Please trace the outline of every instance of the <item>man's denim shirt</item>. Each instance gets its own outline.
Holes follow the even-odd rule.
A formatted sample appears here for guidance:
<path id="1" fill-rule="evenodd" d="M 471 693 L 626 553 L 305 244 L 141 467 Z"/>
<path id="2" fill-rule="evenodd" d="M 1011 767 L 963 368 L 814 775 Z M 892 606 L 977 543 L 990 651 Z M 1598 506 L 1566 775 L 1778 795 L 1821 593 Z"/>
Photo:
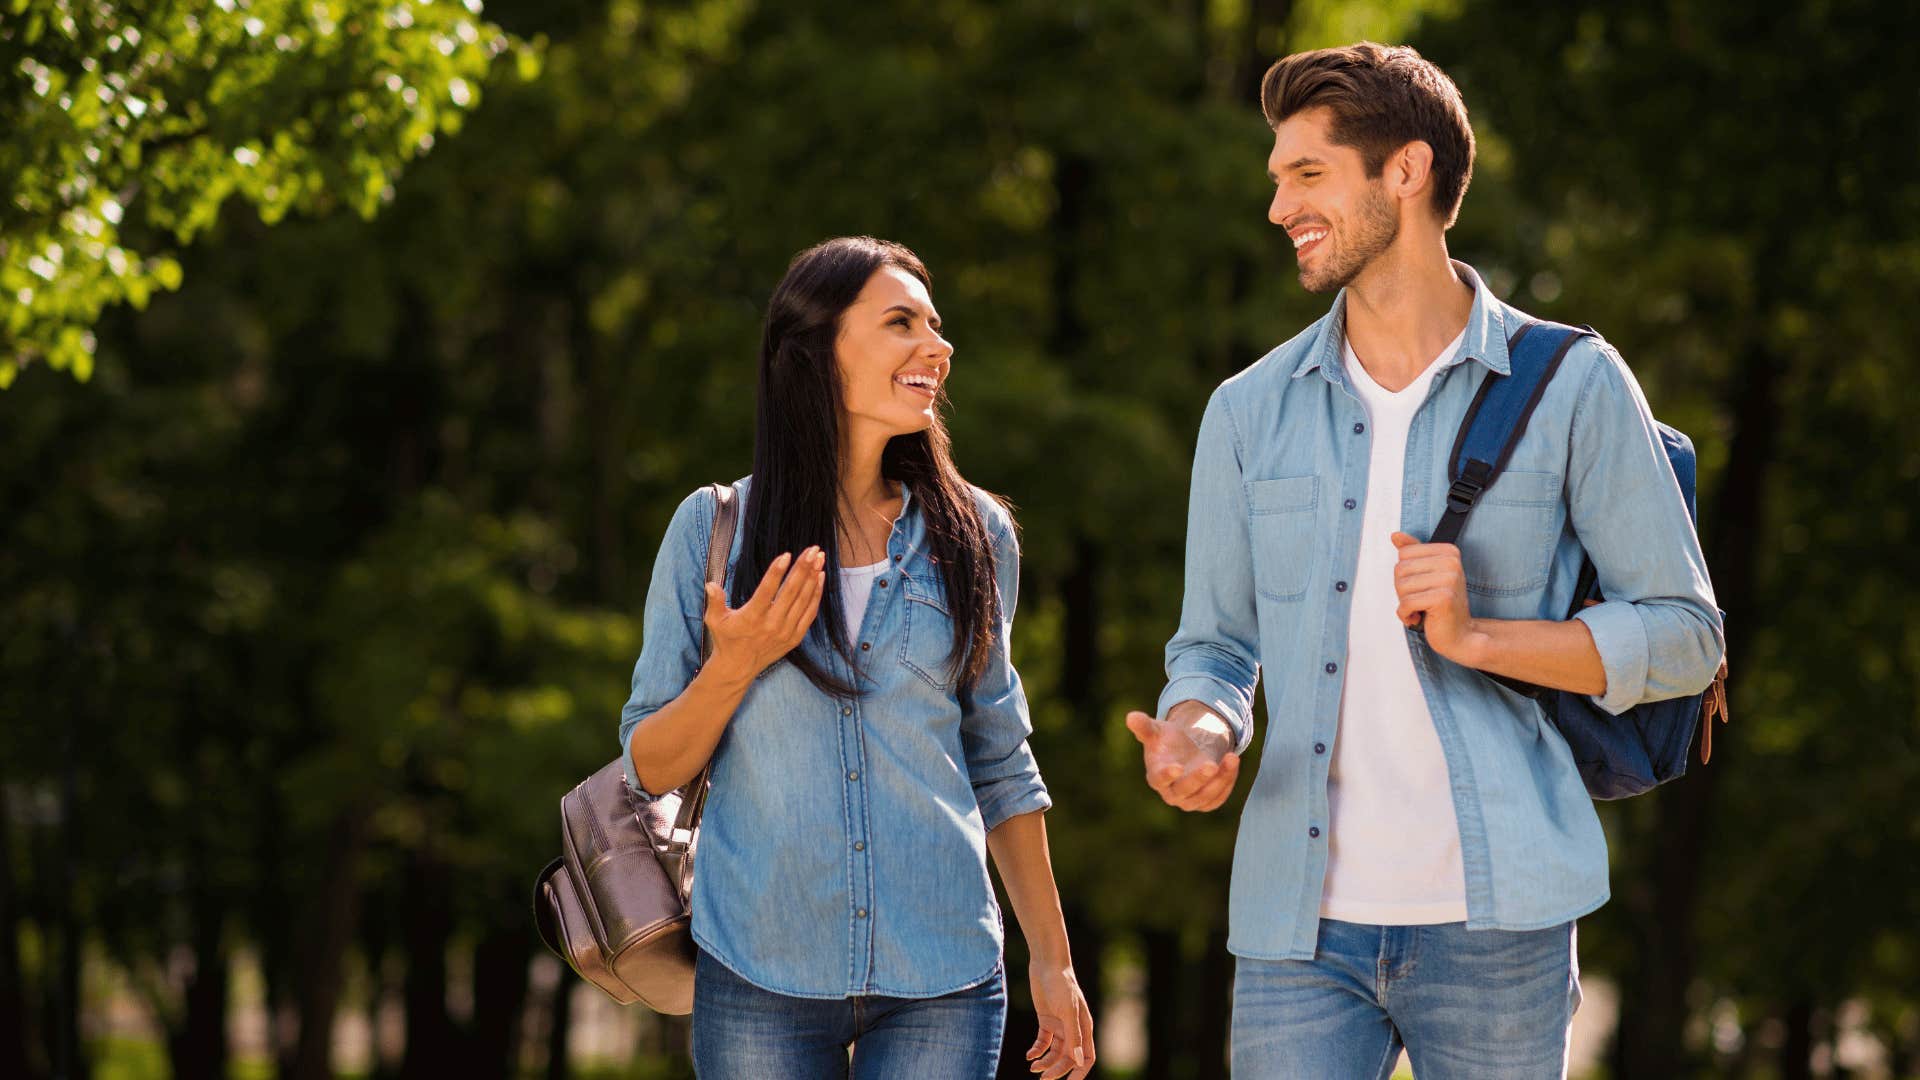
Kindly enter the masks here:
<path id="1" fill-rule="evenodd" d="M 870 995 L 930 998 L 990 979 L 1001 962 L 1001 917 L 986 868 L 985 834 L 1008 818 L 1052 805 L 1027 742 L 1031 728 L 1024 690 L 1006 650 L 1018 587 L 1018 546 L 1010 517 L 995 499 L 976 491 L 976 501 L 992 539 L 1002 615 L 986 671 L 970 693 L 960 693 L 947 663 L 953 632 L 942 579 L 926 552 L 924 518 L 904 484 L 905 502 L 887 544 L 889 568 L 874 581 L 855 645 L 864 667 L 863 696 L 845 702 L 824 694 L 784 660 L 769 667 L 750 688 L 718 745 L 696 857 L 692 931 L 698 945 L 731 970 L 767 990 L 815 999 Z M 630 783 L 633 779 L 628 742 L 638 723 L 677 697 L 698 672 L 703 624 L 705 555 L 716 504 L 704 489 L 685 499 L 671 521 L 657 557 L 644 614 L 644 640 L 618 733 Z M 843 660 L 822 646 L 817 627 L 807 644 L 842 677 L 852 676 Z M 745 527 L 741 514 L 729 560 L 729 591 Z M 733 485 L 744 508 L 750 482 Z"/>
<path id="2" fill-rule="evenodd" d="M 1326 317 L 1216 389 L 1203 416 L 1193 470 L 1182 619 L 1166 650 L 1168 677 L 1159 712 L 1189 698 L 1210 704 L 1231 723 L 1242 751 L 1252 742 L 1254 685 L 1264 670 L 1268 725 L 1262 760 L 1241 819 L 1232 875 L 1229 949 L 1259 960 L 1313 957 L 1329 843 L 1328 770 L 1338 722 L 1351 599 L 1369 467 L 1368 416 L 1344 376 L 1344 291 Z M 1643 395 L 1614 349 L 1584 337 L 1564 358 L 1502 476 L 1483 494 L 1459 541 L 1474 617 L 1561 620 L 1569 608 L 1584 550 L 1593 559 L 1607 601 L 1582 612 L 1604 665 L 1607 690 L 1594 700 L 1611 715 L 1643 702 L 1694 694 L 1709 684 L 1723 653 L 1722 628 L 1702 552 Z M 1601 826 L 1566 744 L 1535 702 L 1439 656 L 1411 630 L 1407 639 L 1446 762 L 1462 846 L 1469 928 L 1536 929 L 1568 921 L 1600 906 L 1608 898 L 1608 861 Z M 1426 539 L 1441 516 L 1450 481 L 1448 456 L 1470 401 L 1490 372 L 1509 372 L 1507 339 L 1527 316 L 1490 295 L 1471 267 L 1453 264 L 1475 294 L 1462 346 L 1436 379 L 1410 425 L 1400 530 Z"/>

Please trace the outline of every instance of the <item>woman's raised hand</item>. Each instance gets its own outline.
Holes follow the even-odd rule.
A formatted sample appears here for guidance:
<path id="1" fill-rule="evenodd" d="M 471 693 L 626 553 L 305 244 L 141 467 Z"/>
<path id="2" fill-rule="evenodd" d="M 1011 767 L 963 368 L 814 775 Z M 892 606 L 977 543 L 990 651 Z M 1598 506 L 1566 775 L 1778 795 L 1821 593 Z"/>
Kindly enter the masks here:
<path id="1" fill-rule="evenodd" d="M 739 609 L 728 607 L 726 592 L 717 584 L 707 583 L 704 622 L 715 643 L 711 663 L 721 664 L 738 676 L 751 679 L 802 642 L 818 611 L 823 593 L 825 556 L 819 547 L 808 547 L 796 560 L 788 553 L 775 558 L 752 596 Z"/>

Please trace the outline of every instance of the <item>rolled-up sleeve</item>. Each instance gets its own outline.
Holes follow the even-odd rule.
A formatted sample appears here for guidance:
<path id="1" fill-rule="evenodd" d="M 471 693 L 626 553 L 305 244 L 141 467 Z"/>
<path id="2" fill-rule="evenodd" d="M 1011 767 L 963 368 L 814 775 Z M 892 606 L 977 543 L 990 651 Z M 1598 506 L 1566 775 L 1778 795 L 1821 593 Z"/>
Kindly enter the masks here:
<path id="1" fill-rule="evenodd" d="M 678 697 L 691 682 L 700 669 L 705 601 L 705 554 L 715 501 L 704 488 L 688 496 L 677 509 L 665 533 L 655 561 L 644 610 L 642 650 L 633 671 L 630 697 L 622 709 L 618 733 L 623 769 L 629 785 L 647 795 L 635 779 L 631 755 L 631 738 L 639 723 Z"/>
<path id="2" fill-rule="evenodd" d="M 1257 657 L 1258 630 L 1248 512 L 1242 475 L 1240 445 L 1230 409 L 1221 391 L 1215 392 L 1203 416 L 1193 466 L 1185 555 L 1184 591 L 1180 626 L 1166 648 L 1167 685 L 1158 701 L 1158 715 L 1164 718 L 1174 705 L 1192 699 L 1211 707 L 1233 730 L 1237 751 L 1245 752 L 1253 737 L 1252 709 L 1259 668 Z"/>
<path id="3" fill-rule="evenodd" d="M 1572 419 L 1568 486 L 1571 526 L 1596 569 L 1604 601 L 1575 615 L 1590 630 L 1606 674 L 1606 691 L 1591 700 L 1614 716 L 1638 704 L 1698 693 L 1710 684 L 1724 655 L 1724 631 L 1697 533 L 1638 382 L 1613 349 L 1602 345 L 1585 379 Z"/>
<path id="4" fill-rule="evenodd" d="M 1013 816 L 1051 808 L 1052 802 L 1027 740 L 1032 731 L 1028 704 L 1021 679 L 1011 662 L 1009 648 L 1019 580 L 1019 548 L 1011 524 L 998 504 L 982 497 L 982 512 L 993 542 L 996 584 L 1000 600 L 1000 618 L 993 637 L 992 654 L 975 686 L 959 696 L 962 709 L 961 735 L 966 764 L 985 828 L 990 831 Z"/>

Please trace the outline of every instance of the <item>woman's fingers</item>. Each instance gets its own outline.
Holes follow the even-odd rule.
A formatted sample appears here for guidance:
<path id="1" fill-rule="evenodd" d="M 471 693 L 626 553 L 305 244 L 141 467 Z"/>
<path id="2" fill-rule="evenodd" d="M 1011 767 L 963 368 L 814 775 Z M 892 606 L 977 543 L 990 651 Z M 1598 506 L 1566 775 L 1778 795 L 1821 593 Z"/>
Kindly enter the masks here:
<path id="1" fill-rule="evenodd" d="M 802 641 L 816 618 L 824 592 L 825 569 L 815 569 L 808 577 L 785 629 L 790 648 Z"/>
<path id="2" fill-rule="evenodd" d="M 1045 1049 L 1036 1056 L 1035 1051 L 1029 1051 L 1029 1060 L 1034 1060 L 1030 1069 L 1044 1080 L 1056 1080 L 1082 1069 L 1089 1061 L 1088 1048 L 1082 1045 L 1083 1032 L 1090 1030 L 1090 1024 L 1083 1022 L 1081 1017 L 1085 1010 L 1084 1000 L 1076 993 L 1078 1009 L 1065 1016 L 1045 1015 L 1039 1016 L 1040 1040 L 1036 1042 L 1036 1050 L 1045 1042 Z"/>
<path id="3" fill-rule="evenodd" d="M 1093 1020 L 1088 1003 L 1083 994 L 1078 1001 L 1079 1022 L 1079 1046 L 1083 1054 L 1069 1080 L 1083 1080 L 1095 1063 L 1096 1057 Z"/>
<path id="4" fill-rule="evenodd" d="M 1040 1058 L 1048 1049 L 1053 1041 L 1053 1035 L 1043 1023 L 1037 1032 L 1035 1041 L 1026 1054 L 1026 1060 L 1033 1061 Z"/>
<path id="5" fill-rule="evenodd" d="M 788 627 L 798 606 L 801 595 L 811 584 L 820 563 L 818 548 L 808 547 L 793 563 L 790 571 L 785 576 L 771 602 L 768 613 L 773 627 L 784 630 Z"/>
<path id="6" fill-rule="evenodd" d="M 1077 1067 L 1070 1053 L 1069 1044 L 1064 1038 L 1056 1041 L 1050 1053 L 1035 1065 L 1035 1070 L 1042 1080 L 1060 1080 L 1065 1077 Z"/>
<path id="7" fill-rule="evenodd" d="M 782 553 L 773 560 L 756 589 L 745 605 L 737 610 L 746 610 L 751 609 L 757 612 L 764 612 L 772 602 L 792 560 L 790 553 Z"/>

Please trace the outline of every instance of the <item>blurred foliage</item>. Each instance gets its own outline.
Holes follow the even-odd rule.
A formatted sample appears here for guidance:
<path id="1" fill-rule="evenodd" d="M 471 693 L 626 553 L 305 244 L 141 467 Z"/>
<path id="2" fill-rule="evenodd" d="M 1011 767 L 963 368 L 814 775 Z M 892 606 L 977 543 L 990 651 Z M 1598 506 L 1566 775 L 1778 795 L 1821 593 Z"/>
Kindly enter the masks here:
<path id="1" fill-rule="evenodd" d="M 1149 797 L 1120 715 L 1158 695 L 1161 647 L 1177 618 L 1189 453 L 1206 393 L 1326 309 L 1297 289 L 1288 245 L 1264 221 L 1268 135 L 1252 99 L 1260 71 L 1280 52 L 1370 35 L 1411 39 L 1459 80 L 1476 120 L 1482 159 L 1451 247 L 1524 308 L 1603 329 L 1633 364 L 1657 412 L 1700 444 L 1708 515 L 1736 471 L 1746 388 L 1765 370 L 1780 398 L 1758 520 L 1704 521 L 1709 552 L 1752 550 L 1751 585 L 1722 599 L 1740 629 L 1735 717 L 1714 762 L 1699 885 L 1686 910 L 1688 1069 L 1730 1074 L 1768 1063 L 1781 1024 L 1814 1023 L 1858 999 L 1896 1059 L 1920 1044 L 1916 772 L 1920 653 L 1908 559 L 1920 449 L 1904 408 L 1920 372 L 1907 296 L 1920 293 L 1913 87 L 1879 53 L 1914 30 L 1904 13 L 1843 2 L 1775 11 L 1698 4 L 1332 3 L 933 0 L 912 10 L 808 0 L 495 0 L 486 17 L 451 3 L 216 5 L 185 20 L 31 2 L 0 20 L 3 172 L 35 175 L 0 212 L 13 346 L 85 373 L 62 334 L 98 339 L 90 385 L 32 368 L 0 401 L 0 703 L 8 897 L 34 1070 L 56 1057 L 61 911 L 132 973 L 182 1069 L 211 1025 L 194 991 L 240 947 L 259 954 L 270 1006 L 288 1015 L 331 1016 L 322 987 L 357 956 L 355 998 L 404 1002 L 410 1039 L 483 1076 L 542 1053 L 500 1033 L 553 1007 L 526 979 L 525 886 L 554 848 L 557 797 L 611 754 L 656 537 L 688 489 L 747 471 L 759 311 L 792 252 L 833 233 L 876 233 L 924 255 L 956 352 L 951 420 L 962 470 L 1017 504 L 1026 555 L 1015 655 L 1030 689 L 1060 878 L 1086 968 L 1121 959 L 1148 968 L 1149 1076 L 1213 1076 L 1233 812 L 1183 817 Z M 1619 899 L 1583 927 L 1585 967 L 1626 979 L 1629 1018 L 1676 800 L 1665 794 L 1607 808 Z M 139 311 L 134 279 L 176 256 L 185 284 Z M 147 224 L 114 272 L 104 199 Z M 92 73 L 100 108 L 78 118 L 59 99 Z M 430 1075 L 412 1048 L 381 1075 Z M 299 1051 L 278 1031 L 272 1052 L 293 1076 Z M 449 987 L 473 1013 L 445 1016 Z"/>
<path id="2" fill-rule="evenodd" d="M 211 4 L 146 6 L 42 0 L 0 2 L 0 174 L 8 196 L 0 208 L 0 294 L 8 298 L 0 331 L 0 389 L 12 382 L 22 364 L 42 360 L 86 380 L 94 363 L 94 324 L 108 304 L 146 305 L 153 291 L 179 288 L 182 268 L 166 242 L 186 244 L 211 225 L 228 197 L 239 196 L 270 224 L 293 212 L 344 206 L 368 217 L 393 197 L 393 182 L 405 164 L 460 127 L 494 58 L 514 47 L 498 28 L 479 19 L 480 2 L 434 4 L 431 0 L 218 0 Z M 521 45 L 517 57 L 527 75 L 536 71 L 538 54 Z"/>

